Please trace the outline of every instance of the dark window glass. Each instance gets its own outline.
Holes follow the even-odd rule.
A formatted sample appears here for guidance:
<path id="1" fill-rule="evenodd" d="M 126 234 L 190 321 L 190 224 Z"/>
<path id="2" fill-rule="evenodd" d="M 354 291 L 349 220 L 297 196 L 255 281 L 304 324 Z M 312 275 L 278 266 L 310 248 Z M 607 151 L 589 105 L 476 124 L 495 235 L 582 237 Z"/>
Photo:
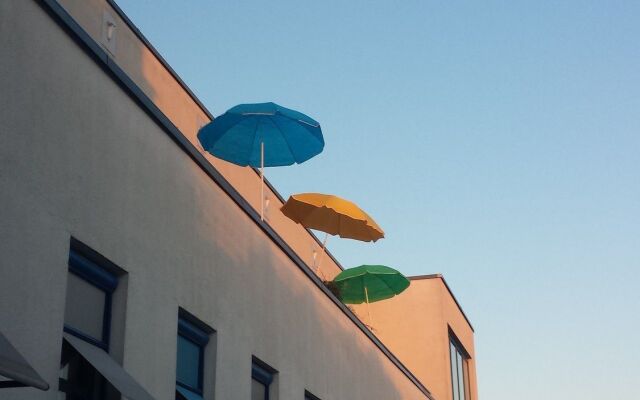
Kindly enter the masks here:
<path id="1" fill-rule="evenodd" d="M 465 400 L 465 381 L 464 383 L 465 378 L 464 367 L 464 360 L 461 354 L 458 351 L 457 356 L 458 376 L 458 380 L 459 396 L 461 400 Z"/>
<path id="2" fill-rule="evenodd" d="M 453 400 L 466 400 L 466 364 L 467 360 L 464 352 L 455 340 L 451 339 L 450 344 L 451 375 L 452 389 L 453 394 L 452 396 Z"/>
<path id="3" fill-rule="evenodd" d="M 202 389 L 200 384 L 201 368 L 201 356 L 202 348 L 180 334 L 178 337 L 177 364 L 176 376 L 177 382 L 194 389 Z"/>
<path id="4" fill-rule="evenodd" d="M 459 382 L 458 378 L 457 355 L 457 350 L 454 344 L 450 342 L 450 348 L 451 370 L 451 379 L 453 387 L 453 400 L 459 400 L 459 390 L 458 386 Z"/>
<path id="5" fill-rule="evenodd" d="M 203 390 L 204 356 L 205 347 L 209 340 L 209 332 L 200 328 L 195 324 L 188 321 L 180 317 L 178 324 L 177 353 L 176 364 L 176 400 L 202 400 Z"/>

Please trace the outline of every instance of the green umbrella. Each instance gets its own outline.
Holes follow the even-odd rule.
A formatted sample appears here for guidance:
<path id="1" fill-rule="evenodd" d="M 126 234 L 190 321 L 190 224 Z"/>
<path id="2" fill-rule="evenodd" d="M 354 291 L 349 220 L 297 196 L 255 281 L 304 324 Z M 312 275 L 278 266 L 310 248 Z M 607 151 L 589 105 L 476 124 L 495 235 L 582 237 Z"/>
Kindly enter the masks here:
<path id="1" fill-rule="evenodd" d="M 392 268 L 380 265 L 361 265 L 361 266 L 344 270 L 334 278 L 333 283 L 338 290 L 340 299 L 347 304 L 358 304 L 366 302 L 370 321 L 371 317 L 368 304 L 374 302 L 390 298 L 404 291 L 410 284 L 409 280 L 396 270 Z"/>

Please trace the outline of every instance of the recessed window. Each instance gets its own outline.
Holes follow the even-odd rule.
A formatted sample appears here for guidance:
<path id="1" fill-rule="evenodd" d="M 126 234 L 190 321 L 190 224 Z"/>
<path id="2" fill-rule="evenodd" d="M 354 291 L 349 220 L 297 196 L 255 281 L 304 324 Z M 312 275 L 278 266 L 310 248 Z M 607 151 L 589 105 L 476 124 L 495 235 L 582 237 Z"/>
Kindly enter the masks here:
<path id="1" fill-rule="evenodd" d="M 109 345 L 111 314 L 111 301 L 112 295 L 118 284 L 117 277 L 98 263 L 72 246 L 69 254 L 64 324 L 64 331 L 92 345 L 108 351 Z M 87 360 L 64 340 L 61 357 L 59 390 L 65 394 L 63 398 L 70 399 L 103 399 L 107 389 L 107 384 L 103 378 Z"/>
<path id="2" fill-rule="evenodd" d="M 69 256 L 69 271 L 67 279 L 67 287 L 65 309 L 65 321 L 64 330 L 69 333 L 106 350 L 108 349 L 111 318 L 111 303 L 112 295 L 118 284 L 117 276 L 82 254 L 72 249 Z"/>
<path id="3" fill-rule="evenodd" d="M 468 374 L 468 369 L 467 365 L 468 361 L 468 357 L 466 352 L 462 347 L 458 340 L 454 337 L 450 335 L 450 350 L 451 372 L 451 376 L 453 396 L 452 395 L 453 400 L 468 400 L 468 388 L 467 384 Z"/>
<path id="4" fill-rule="evenodd" d="M 270 400 L 270 391 L 272 382 L 277 371 L 272 368 L 263 362 L 254 357 L 252 365 L 251 395 L 251 400 Z"/>
<path id="5" fill-rule="evenodd" d="M 123 398 L 141 400 L 153 400 L 152 396 L 109 354 L 112 313 L 111 305 L 114 292 L 116 292 L 116 304 L 123 299 L 126 284 L 119 285 L 126 272 L 87 246 L 72 238 L 68 263 L 69 267 L 65 311 L 64 329 L 59 378 L 60 400 L 102 400 Z M 124 314 L 124 309 L 117 307 L 115 325 L 120 321 Z"/>
<path id="6" fill-rule="evenodd" d="M 203 400 L 203 387 L 204 365 L 205 348 L 209 340 L 209 334 L 213 331 L 192 319 L 188 320 L 184 318 L 180 318 L 178 322 L 177 354 L 176 369 L 176 400 Z"/>

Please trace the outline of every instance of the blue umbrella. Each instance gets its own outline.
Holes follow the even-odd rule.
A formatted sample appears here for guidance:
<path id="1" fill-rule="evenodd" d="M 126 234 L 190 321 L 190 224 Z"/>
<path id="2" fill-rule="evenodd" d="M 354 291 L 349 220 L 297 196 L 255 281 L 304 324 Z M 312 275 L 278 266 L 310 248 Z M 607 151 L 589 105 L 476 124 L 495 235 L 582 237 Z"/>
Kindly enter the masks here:
<path id="1" fill-rule="evenodd" d="M 325 143 L 319 123 L 305 114 L 268 102 L 269 103 L 243 104 L 235 106 L 199 130 L 198 139 L 205 150 L 217 157 L 240 166 L 260 167 L 262 183 L 264 180 L 264 167 L 285 166 L 303 162 L 322 152 Z M 262 184 L 261 203 L 264 199 L 264 184 Z M 263 218 L 263 206 L 260 217 Z"/>

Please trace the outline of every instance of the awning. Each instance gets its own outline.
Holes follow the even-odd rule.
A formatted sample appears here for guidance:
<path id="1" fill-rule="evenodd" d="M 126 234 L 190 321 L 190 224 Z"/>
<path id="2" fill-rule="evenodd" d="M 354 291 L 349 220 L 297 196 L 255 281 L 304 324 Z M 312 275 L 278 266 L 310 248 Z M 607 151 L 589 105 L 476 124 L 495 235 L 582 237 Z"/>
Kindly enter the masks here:
<path id="1" fill-rule="evenodd" d="M 4 335 L 0 331 L 0 375 L 12 380 L 10 381 L 0 381 L 0 388 L 8 387 L 31 386 L 45 391 L 49 389 L 49 386 L 29 364 L 13 346 Z"/>
<path id="2" fill-rule="evenodd" d="M 156 400 L 138 383 L 112 358 L 103 350 L 86 342 L 68 334 L 64 334 L 64 340 L 70 345 L 109 382 L 119 391 L 122 396 L 130 400 Z"/>

